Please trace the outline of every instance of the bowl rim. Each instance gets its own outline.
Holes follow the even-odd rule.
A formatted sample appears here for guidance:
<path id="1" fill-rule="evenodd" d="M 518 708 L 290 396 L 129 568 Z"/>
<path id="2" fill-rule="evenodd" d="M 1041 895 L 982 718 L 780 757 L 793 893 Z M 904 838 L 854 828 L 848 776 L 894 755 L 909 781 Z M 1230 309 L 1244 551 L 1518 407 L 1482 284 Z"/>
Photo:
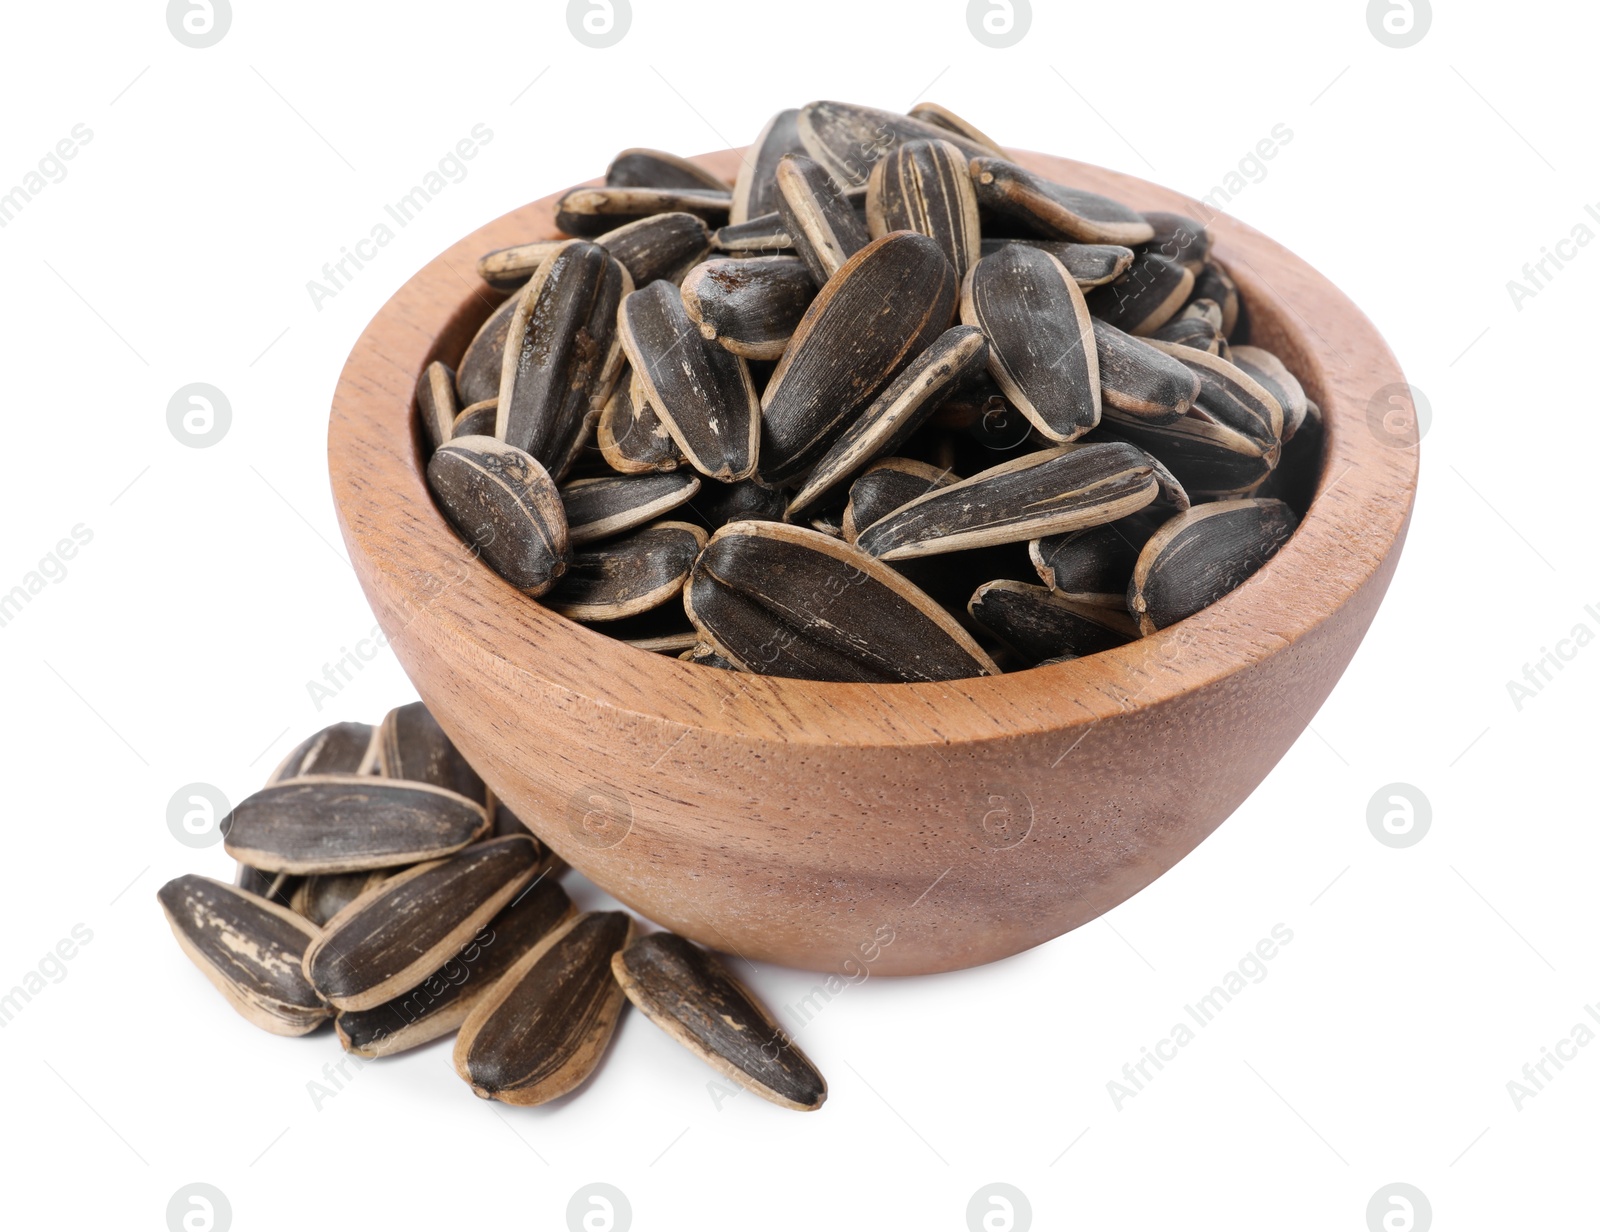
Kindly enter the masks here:
<path id="1" fill-rule="evenodd" d="M 1049 178 L 1122 199 L 1140 210 L 1173 210 L 1208 220 L 1217 255 L 1238 282 L 1255 340 L 1280 354 L 1324 412 L 1324 461 L 1312 502 L 1296 533 L 1264 567 L 1229 595 L 1184 621 L 1122 647 L 1067 663 L 940 683 L 868 684 L 805 681 L 730 672 L 639 649 L 560 616 L 510 586 L 479 561 L 440 514 L 426 487 L 420 434 L 413 411 L 415 383 L 436 357 L 454 363 L 479 323 L 506 298 L 476 278 L 476 257 L 493 249 L 555 236 L 554 194 L 503 215 L 462 238 L 408 279 L 369 321 L 349 353 L 332 400 L 328 440 L 330 481 L 343 537 L 388 638 L 420 620 L 418 633 L 497 672 L 524 676 L 553 696 L 576 695 L 601 708 L 732 738 L 875 748 L 1082 733 L 1133 708 L 1156 707 L 1242 671 L 1305 638 L 1361 590 L 1403 541 L 1415 499 L 1419 452 L 1415 439 L 1399 447 L 1371 421 L 1379 392 L 1410 405 L 1402 370 L 1374 326 L 1342 292 L 1304 261 L 1259 232 L 1180 193 L 1107 169 L 1019 149 L 1014 160 Z M 696 161 L 730 178 L 743 150 L 698 155 Z"/>

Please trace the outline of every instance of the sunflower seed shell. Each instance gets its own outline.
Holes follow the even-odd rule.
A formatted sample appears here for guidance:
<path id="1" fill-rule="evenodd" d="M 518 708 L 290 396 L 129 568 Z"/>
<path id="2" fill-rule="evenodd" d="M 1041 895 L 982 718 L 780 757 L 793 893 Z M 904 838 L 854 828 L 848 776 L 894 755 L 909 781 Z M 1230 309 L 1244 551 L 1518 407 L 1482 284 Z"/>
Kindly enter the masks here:
<path id="1" fill-rule="evenodd" d="M 555 482 L 533 456 L 490 436 L 457 438 L 435 452 L 427 467 L 427 481 L 448 520 L 494 571 L 518 589 L 535 596 L 545 593 L 564 572 L 568 548 L 566 521 Z"/>
<path id="2" fill-rule="evenodd" d="M 633 616 L 663 605 L 680 593 L 696 557 L 708 540 L 702 528 L 681 522 L 660 522 L 628 535 L 574 554 L 569 570 L 559 586 L 544 599 L 547 607 L 574 620 L 603 622 Z"/>
<path id="3" fill-rule="evenodd" d="M 1143 634 L 1150 635 L 1198 612 L 1227 595 L 1262 567 L 1285 544 L 1297 525 L 1296 515 L 1282 501 L 1242 499 L 1200 505 L 1162 526 L 1142 549 L 1129 587 L 1128 604 Z"/>
<path id="4" fill-rule="evenodd" d="M 849 257 L 866 245 L 870 240 L 865 223 L 856 214 L 826 171 L 815 161 L 802 155 L 787 155 L 777 164 L 776 175 L 779 192 L 778 209 L 785 227 L 816 285 L 824 285 Z"/>
<path id="5" fill-rule="evenodd" d="M 1126 611 L 1097 605 L 1072 602 L 1044 587 L 1000 579 L 980 587 L 974 594 L 968 608 L 973 618 L 1031 662 L 1069 655 L 1076 657 L 1097 653 L 1127 643 L 1138 634 Z"/>
<path id="6" fill-rule="evenodd" d="M 609 476 L 573 481 L 560 490 L 569 529 L 569 542 L 574 546 L 600 541 L 639 527 L 691 500 L 700 489 L 700 479 L 691 472 L 669 472 L 660 474 Z"/>
<path id="7" fill-rule="evenodd" d="M 705 338 L 746 359 L 779 360 L 795 329 L 816 294 L 817 286 L 805 263 L 797 257 L 717 258 L 700 263 L 682 282 L 682 296 L 686 312 Z"/>
<path id="8" fill-rule="evenodd" d="M 1057 184 L 1004 159 L 976 155 L 969 166 L 979 203 L 1036 229 L 1042 237 L 1069 240 L 1080 243 L 1131 246 L 1146 244 L 1155 234 L 1154 228 L 1137 212 L 1109 198 L 1093 193 Z"/>
<path id="9" fill-rule="evenodd" d="M 909 230 L 934 239 L 960 279 L 980 256 L 979 210 L 965 154 L 948 140 L 913 140 L 898 145 L 874 166 L 869 181 L 866 202 L 866 225 L 871 237 L 876 238 L 897 230 Z"/>

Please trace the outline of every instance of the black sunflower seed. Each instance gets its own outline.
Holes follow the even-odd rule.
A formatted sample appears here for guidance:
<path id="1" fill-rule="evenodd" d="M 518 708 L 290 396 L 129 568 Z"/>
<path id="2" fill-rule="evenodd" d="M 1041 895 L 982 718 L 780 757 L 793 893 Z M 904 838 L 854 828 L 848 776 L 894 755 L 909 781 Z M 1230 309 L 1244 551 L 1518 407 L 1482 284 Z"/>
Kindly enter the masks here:
<path id="1" fill-rule="evenodd" d="M 548 590 L 564 572 L 568 546 L 565 519 L 556 485 L 538 461 L 524 452 L 489 436 L 456 438 L 435 452 L 427 467 L 427 481 L 446 516 L 462 536 L 501 577 L 520 590 L 536 596 Z"/>
<path id="2" fill-rule="evenodd" d="M 735 181 L 729 221 L 735 226 L 778 209 L 778 191 L 776 179 L 777 164 L 784 155 L 805 151 L 798 137 L 798 109 L 787 109 L 777 113 L 768 121 L 742 161 Z"/>
<path id="3" fill-rule="evenodd" d="M 1131 334 L 1144 336 L 1163 326 L 1179 312 L 1189 297 L 1195 277 L 1191 270 L 1147 249 L 1136 256 L 1128 271 L 1116 280 L 1089 293 L 1088 302 L 1092 314 Z"/>
<path id="4" fill-rule="evenodd" d="M 873 239 L 897 230 L 908 230 L 934 238 L 960 279 L 979 258 L 980 237 L 977 201 L 964 153 L 948 140 L 910 140 L 899 144 L 874 166 L 869 181 L 866 202 L 866 226 Z"/>
<path id="5" fill-rule="evenodd" d="M 719 177 L 689 160 L 664 151 L 646 148 L 631 148 L 620 152 L 608 167 L 605 179 L 607 187 L 706 190 L 717 192 L 728 192 L 729 185 Z"/>
<path id="6" fill-rule="evenodd" d="M 1219 306 L 1222 316 L 1220 328 L 1223 338 L 1232 338 L 1238 326 L 1241 309 L 1241 302 L 1238 287 L 1231 275 L 1220 263 L 1213 259 L 1207 261 L 1196 276 L 1192 296 L 1194 300 L 1205 299 L 1213 301 Z"/>
<path id="7" fill-rule="evenodd" d="M 928 123 L 947 133 L 952 133 L 986 149 L 997 157 L 1009 157 L 1004 148 L 971 123 L 950 110 L 936 103 L 924 102 L 914 107 L 907 113 L 908 117 Z"/>
<path id="8" fill-rule="evenodd" d="M 698 554 L 707 542 L 702 528 L 681 522 L 659 522 L 619 539 L 614 539 L 574 553 L 568 572 L 559 585 L 543 600 L 548 608 L 572 619 L 584 621 L 609 621 L 637 615 L 663 605 L 679 594 Z"/>
<path id="9" fill-rule="evenodd" d="M 288 779 L 322 774 L 351 775 L 366 773 L 375 763 L 377 754 L 374 738 L 376 729 L 373 725 L 356 722 L 339 722 L 323 729 L 300 743 L 276 767 L 267 780 L 268 785 Z"/>
<path id="10" fill-rule="evenodd" d="M 992 154 L 989 148 L 957 132 L 914 117 L 841 102 L 817 101 L 802 107 L 797 123 L 798 135 L 808 155 L 820 163 L 837 182 L 847 188 L 865 186 L 875 163 L 901 142 L 920 139 L 947 139 L 969 157 Z"/>
<path id="11" fill-rule="evenodd" d="M 451 438 L 459 408 L 456 397 L 455 372 L 445 364 L 435 360 L 425 368 L 417 383 L 415 394 L 418 411 L 430 451 Z"/>
<path id="12" fill-rule="evenodd" d="M 1106 322 L 1096 319 L 1093 328 L 1098 357 L 1103 412 L 1108 419 L 1128 417 L 1147 422 L 1159 423 L 1174 420 L 1188 410 L 1200 393 L 1200 377 L 1177 359 L 1140 339 L 1134 338 Z"/>
<path id="13" fill-rule="evenodd" d="M 1163 525 L 1142 548 L 1128 591 L 1128 604 L 1144 634 L 1150 635 L 1210 606 L 1248 579 L 1282 547 L 1297 526 L 1296 514 L 1282 501 L 1245 499 L 1214 502 L 1196 507 Z"/>
<path id="14" fill-rule="evenodd" d="M 572 481 L 560 490 L 569 530 L 569 543 L 577 546 L 609 538 L 644 525 L 657 517 L 690 501 L 700 489 L 700 479 L 694 473 L 682 471 L 644 475 L 615 475 Z"/>
<path id="15" fill-rule="evenodd" d="M 572 189 L 557 204 L 556 225 L 570 236 L 590 238 L 602 235 L 626 223 L 665 213 L 689 213 L 701 217 L 712 229 L 726 224 L 732 195 L 728 190 L 618 187 Z"/>
<path id="16" fill-rule="evenodd" d="M 817 286 L 804 262 L 795 256 L 712 259 L 699 264 L 683 279 L 682 298 L 689 317 L 709 340 L 746 359 L 775 360 L 780 358 L 802 316 L 816 294 Z"/>
<path id="17" fill-rule="evenodd" d="M 1138 632 L 1126 611 L 1098 605 L 1074 602 L 1044 587 L 999 579 L 979 587 L 968 604 L 971 616 L 1031 663 L 1068 654 L 1075 657 L 1097 653 L 1129 642 Z"/>
<path id="18" fill-rule="evenodd" d="M 1198 275 L 1209 256 L 1213 245 L 1213 239 L 1207 227 L 1193 217 L 1166 211 L 1143 212 L 1143 217 L 1154 229 L 1155 233 L 1147 247 L 1177 264 L 1185 266 Z"/>
<path id="19" fill-rule="evenodd" d="M 1092 604 L 1125 611 L 1127 587 L 1140 551 L 1153 533 L 1172 515 L 1169 509 L 1152 512 L 1153 506 L 1111 523 L 1033 540 L 1029 545 L 1029 555 L 1042 581 L 1052 591 L 1073 602 Z"/>
<path id="20" fill-rule="evenodd" d="M 819 164 L 806 156 L 790 154 L 781 159 L 777 165 L 776 176 L 779 192 L 778 209 L 785 227 L 816 285 L 825 284 L 852 255 L 866 245 L 870 238 L 866 225 L 846 200 L 839 187 Z"/>
<path id="21" fill-rule="evenodd" d="M 517 306 L 518 297 L 513 295 L 504 302 L 488 317 L 470 342 L 458 366 L 456 377 L 459 404 L 466 406 L 497 398 L 501 382 L 505 344 L 512 316 Z"/>
<path id="22" fill-rule="evenodd" d="M 1279 357 L 1262 348 L 1251 346 L 1235 346 L 1230 348 L 1229 359 L 1276 399 L 1282 408 L 1283 418 L 1281 437 L 1284 442 L 1290 441 L 1298 431 L 1307 414 L 1308 400 L 1301 384 Z"/>
<path id="23" fill-rule="evenodd" d="M 674 471 L 686 461 L 672 436 L 651 405 L 642 382 L 630 366 L 603 410 L 595 432 L 598 446 L 606 463 L 615 470 L 624 474 L 645 474 Z"/>
<path id="24" fill-rule="evenodd" d="M 419 701 L 392 709 L 380 724 L 377 743 L 380 771 L 386 778 L 426 783 L 449 790 L 473 800 L 487 800 L 485 785 L 423 703 Z"/>
<path id="25" fill-rule="evenodd" d="M 949 470 L 908 458 L 885 458 L 868 469 L 852 483 L 841 527 L 846 542 L 855 543 L 860 531 L 904 505 L 936 489 L 952 485 L 959 480 Z"/>
<path id="26" fill-rule="evenodd" d="M 1132 263 L 1135 255 L 1131 248 L 1117 245 L 1084 244 L 1041 239 L 984 238 L 980 245 L 980 255 L 986 258 L 1009 246 L 1021 245 L 1040 249 L 1055 257 L 1083 291 L 1110 283 L 1125 273 Z"/>
<path id="27" fill-rule="evenodd" d="M 739 256 L 761 256 L 794 255 L 794 240 L 777 209 L 775 198 L 770 212 L 752 217 L 741 223 L 723 226 L 712 233 L 712 245 L 715 250 Z"/>
<path id="28" fill-rule="evenodd" d="M 1136 211 L 1107 197 L 1058 184 L 1003 159 L 985 155 L 974 157 L 969 167 L 980 204 L 1035 229 L 1044 238 L 1065 239 L 1080 243 L 1131 246 L 1145 244 L 1154 236 L 1154 228 Z"/>
<path id="29" fill-rule="evenodd" d="M 490 398 L 462 409 L 455 419 L 451 433 L 451 439 L 469 436 L 493 436 L 497 418 L 498 398 Z"/>

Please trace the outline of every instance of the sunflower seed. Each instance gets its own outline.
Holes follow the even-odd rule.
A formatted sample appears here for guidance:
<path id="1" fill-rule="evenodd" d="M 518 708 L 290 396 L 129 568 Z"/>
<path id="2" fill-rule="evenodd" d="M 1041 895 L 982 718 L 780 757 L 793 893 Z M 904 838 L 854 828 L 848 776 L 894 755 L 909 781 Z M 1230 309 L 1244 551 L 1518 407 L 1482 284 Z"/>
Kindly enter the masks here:
<path id="1" fill-rule="evenodd" d="M 1036 239 L 985 239 L 980 242 L 980 256 L 988 257 L 1010 246 L 1026 246 L 1047 252 L 1059 261 L 1083 291 L 1110 283 L 1126 272 L 1132 263 L 1135 255 L 1132 249 L 1117 245 L 1079 244 L 1070 242 Z"/>
<path id="2" fill-rule="evenodd" d="M 543 600 L 549 608 L 571 619 L 602 622 L 636 615 L 666 603 L 680 593 L 695 559 L 708 540 L 700 527 L 680 522 L 660 522 L 626 536 L 574 554 L 568 572 L 560 584 Z"/>
<path id="3" fill-rule="evenodd" d="M 947 133 L 952 133 L 986 149 L 997 157 L 1009 157 L 1004 149 L 974 125 L 937 103 L 925 102 L 914 107 L 907 113 L 908 117 L 933 125 Z"/>
<path id="4" fill-rule="evenodd" d="M 712 233 L 712 246 L 717 251 L 743 256 L 761 256 L 794 255 L 794 240 L 777 209 L 776 198 L 771 211 L 748 219 L 744 222 L 719 228 Z"/>
<path id="5" fill-rule="evenodd" d="M 340 722 L 325 728 L 300 743 L 279 764 L 267 779 L 267 786 L 289 779 L 320 775 L 354 775 L 366 773 L 376 759 L 375 726 L 357 722 Z"/>
<path id="6" fill-rule="evenodd" d="M 599 236 L 593 242 L 607 251 L 627 270 L 635 287 L 642 287 L 660 278 L 676 284 L 710 251 L 711 235 L 704 221 L 693 214 L 676 212 L 656 215 L 629 223 Z"/>
<path id="7" fill-rule="evenodd" d="M 513 295 L 504 302 L 488 317 L 470 342 L 457 368 L 456 380 L 459 404 L 465 406 L 496 398 L 500 388 L 506 339 L 512 317 L 518 304 L 518 297 Z"/>
<path id="8" fill-rule="evenodd" d="M 1238 326 L 1241 308 L 1240 296 L 1237 285 L 1226 269 L 1214 260 L 1208 260 L 1196 276 L 1192 295 L 1194 299 L 1209 299 L 1220 307 L 1222 317 L 1220 328 L 1224 338 L 1232 338 Z"/>
<path id="9" fill-rule="evenodd" d="M 793 239 L 795 247 L 817 285 L 825 284 L 849 257 L 869 243 L 867 228 L 841 194 L 839 188 L 819 164 L 803 155 L 787 155 L 777 164 L 776 175 L 779 192 L 778 208 L 786 230 Z"/>
<path id="10" fill-rule="evenodd" d="M 500 383 L 495 437 L 537 458 L 548 470 L 567 458 L 588 409 L 602 407 L 620 373 L 621 356 L 616 334 L 617 305 L 632 291 L 632 281 L 625 269 L 598 246 L 575 239 L 556 251 L 518 295 L 518 306 L 509 324 Z"/>
<path id="11" fill-rule="evenodd" d="M 1057 184 L 1006 160 L 985 155 L 973 157 L 970 168 L 979 204 L 1037 230 L 1042 237 L 1075 241 L 1080 243 L 1131 246 L 1147 243 L 1155 234 L 1154 228 L 1139 213 L 1118 202 L 1098 194 Z"/>
<path id="12" fill-rule="evenodd" d="M 762 480 L 777 484 L 799 475 L 829 448 L 844 427 L 917 355 L 950 325 L 957 297 L 954 272 L 931 238 L 899 231 L 873 241 L 850 258 L 826 284 L 806 312 L 762 396 L 763 453 Z"/>
<path id="13" fill-rule="evenodd" d="M 344 1050 L 365 1057 L 382 1057 L 421 1045 L 455 1031 L 504 974 L 544 938 L 576 914 L 570 900 L 554 877 L 547 874 L 519 894 L 461 947 L 457 953 L 415 987 L 400 993 L 382 1004 L 363 1011 L 342 1010 L 334 1021 Z"/>
<path id="14" fill-rule="evenodd" d="M 289 910 L 211 878 L 186 874 L 164 884 L 157 897 L 181 949 L 242 1016 L 275 1035 L 298 1036 L 315 1029 L 330 1016 L 329 1008 L 301 974 L 302 956 L 319 935 L 317 928 Z"/>
<path id="15" fill-rule="evenodd" d="M 538 846 L 528 838 L 511 837 L 481 842 L 450 857 L 421 864 L 385 880 L 342 910 L 304 954 L 303 969 L 306 977 L 325 999 L 341 1010 L 370 1010 L 418 984 L 438 968 L 536 876 Z"/>
<path id="16" fill-rule="evenodd" d="M 594 238 L 629 222 L 665 213 L 689 213 L 698 216 L 713 228 L 727 224 L 732 194 L 726 190 L 620 187 L 573 189 L 557 203 L 556 225 L 570 236 Z"/>
<path id="17" fill-rule="evenodd" d="M 234 886 L 278 905 L 293 910 L 293 901 L 303 879 L 287 873 L 264 872 L 242 863 L 237 863 Z"/>
<path id="18" fill-rule="evenodd" d="M 705 190 L 725 193 L 730 187 L 725 181 L 689 160 L 663 151 L 646 148 L 631 148 L 620 152 L 608 167 L 605 179 L 607 187 Z"/>
<path id="19" fill-rule="evenodd" d="M 1142 549 L 1129 586 L 1128 603 L 1144 635 L 1150 635 L 1214 604 L 1261 568 L 1286 542 L 1298 523 L 1294 512 L 1280 500 L 1224 500 L 1199 506 L 1163 525 Z"/>
<path id="20" fill-rule="evenodd" d="M 450 438 L 459 408 L 456 401 L 455 372 L 440 361 L 434 361 L 426 367 L 416 383 L 415 398 L 425 437 L 431 451 Z"/>
<path id="21" fill-rule="evenodd" d="M 419 701 L 390 710 L 380 725 L 377 742 L 380 772 L 389 779 L 419 782 L 442 788 L 475 801 L 487 801 L 485 784 L 440 726 L 425 704 Z"/>
<path id="22" fill-rule="evenodd" d="M 920 139 L 947 139 L 970 158 L 993 153 L 987 146 L 925 120 L 853 104 L 819 100 L 802 107 L 797 122 L 799 138 L 808 155 L 821 164 L 835 181 L 847 188 L 866 185 L 874 164 L 901 142 Z"/>
<path id="23" fill-rule="evenodd" d="M 690 471 L 649 475 L 611 476 L 573 481 L 560 490 L 569 530 L 569 544 L 577 546 L 605 539 L 642 526 L 659 516 L 688 502 L 700 490 L 700 479 Z"/>
<path id="24" fill-rule="evenodd" d="M 498 398 L 490 398 L 462 409 L 455 419 L 450 436 L 454 439 L 467 436 L 493 436 L 497 417 Z"/>
<path id="25" fill-rule="evenodd" d="M 1214 355 L 1219 355 L 1225 344 L 1219 328 L 1206 316 L 1187 316 L 1187 307 L 1183 314 L 1148 334 L 1146 340 L 1163 342 L 1198 350 Z M 1212 301 L 1196 301 L 1210 306 Z"/>
<path id="26" fill-rule="evenodd" d="M 620 317 L 621 342 L 654 410 L 697 471 L 726 482 L 749 477 L 755 471 L 760 437 L 760 405 L 745 360 L 706 340 L 687 313 L 678 289 L 659 281 L 631 294 L 623 302 Z"/>
<path id="27" fill-rule="evenodd" d="M 517 1105 L 540 1105 L 577 1087 L 592 1073 L 611 1038 L 626 998 L 610 972 L 611 956 L 631 943 L 635 926 L 624 912 L 597 912 L 576 916 L 547 935 L 516 963 L 475 1006 L 462 1025 L 453 1053 L 454 1068 L 479 1097 Z"/>
<path id="28" fill-rule="evenodd" d="M 1191 294 L 1195 277 L 1191 270 L 1147 249 L 1137 255 L 1128 271 L 1115 281 L 1091 292 L 1088 297 L 1089 308 L 1094 315 L 1134 335 L 1148 335 L 1175 317 Z"/>
<path id="29" fill-rule="evenodd" d="M 943 609 L 895 571 L 838 540 L 809 529 L 780 523 L 731 523 L 716 534 L 697 562 L 685 593 L 685 607 L 704 641 L 744 670 L 799 678 L 869 682 L 944 680 L 998 672 L 997 666 Z"/>
<path id="30" fill-rule="evenodd" d="M 1209 256 L 1213 245 L 1213 239 L 1207 227 L 1192 217 L 1165 211 L 1144 212 L 1142 216 L 1154 228 L 1155 234 L 1147 244 L 1147 248 L 1175 263 L 1190 269 L 1192 273 L 1198 274 Z"/>
<path id="31" fill-rule="evenodd" d="M 822 1075 L 766 1011 L 716 957 L 676 934 L 661 932 L 638 939 L 611 959 L 613 975 L 631 1003 L 676 1041 L 723 1075 L 779 1106 L 806 1112 L 822 1106 L 828 1092 Z"/>
<path id="32" fill-rule="evenodd" d="M 1241 345 L 1230 348 L 1230 361 L 1270 394 L 1280 405 L 1283 415 L 1281 439 L 1285 442 L 1293 438 L 1306 417 L 1308 401 L 1303 388 L 1298 380 L 1275 354 L 1258 347 Z"/>
<path id="33" fill-rule="evenodd" d="M 524 285 L 566 241 L 556 240 L 545 240 L 516 245 L 491 251 L 477 259 L 477 272 L 484 281 L 497 290 L 514 291 Z"/>
<path id="34" fill-rule="evenodd" d="M 778 162 L 784 155 L 804 152 L 797 131 L 798 109 L 787 109 L 777 113 L 767 122 L 741 162 L 734 186 L 729 222 L 735 226 L 778 209 L 778 190 L 775 175 Z"/>
<path id="35" fill-rule="evenodd" d="M 703 666 L 713 667 L 723 670 L 739 670 L 736 664 L 721 655 L 707 643 L 697 641 L 695 645 L 679 655 L 680 660 Z"/>
<path id="36" fill-rule="evenodd" d="M 1151 506 L 1134 514 L 1103 525 L 1032 540 L 1029 545 L 1030 558 L 1045 585 L 1063 598 L 1076 603 L 1110 607 L 1125 612 L 1127 589 L 1140 550 L 1159 526 L 1170 518 L 1170 510 L 1154 511 Z"/>
<path id="37" fill-rule="evenodd" d="M 860 531 L 857 541 L 859 548 L 881 560 L 896 560 L 1004 543 L 1017 542 L 1116 520 L 1149 504 L 1158 494 L 1158 483 L 1148 457 L 1139 450 L 1117 441 L 1057 447 L 1008 461 L 965 480 L 920 497 Z"/>
<path id="38" fill-rule="evenodd" d="M 1223 315 L 1221 307 L 1217 302 L 1204 298 L 1191 298 L 1174 320 L 1179 321 L 1200 319 L 1209 324 L 1220 335 L 1223 323 Z"/>
<path id="39" fill-rule="evenodd" d="M 893 452 L 919 427 L 961 382 L 982 369 L 988 358 L 988 344 L 981 330 L 964 324 L 947 330 L 898 375 L 870 406 L 849 426 L 811 472 L 801 490 L 790 501 L 786 515 L 791 521 L 848 482 L 851 476 L 876 457 Z"/>
<path id="40" fill-rule="evenodd" d="M 1106 322 L 1096 319 L 1093 328 L 1098 359 L 1103 412 L 1108 419 L 1130 418 L 1153 423 L 1171 422 L 1188 410 L 1200 393 L 1200 377 L 1177 359 L 1142 340 L 1133 337 Z"/>
<path id="41" fill-rule="evenodd" d="M 1000 579 L 977 588 L 968 606 L 971 616 L 1030 662 L 1066 655 L 1079 656 L 1093 654 L 1127 643 L 1138 634 L 1126 611 L 1093 604 L 1076 603 L 1044 587 Z"/>
<path id="42" fill-rule="evenodd" d="M 1124 418 L 1099 430 L 1104 438 L 1126 440 L 1138 446 L 1168 467 L 1190 496 L 1204 499 L 1236 495 L 1250 491 L 1272 471 L 1280 451 L 1276 442 L 1268 444 L 1207 417 L 1190 412 L 1167 424 L 1155 425 Z"/>
<path id="43" fill-rule="evenodd" d="M 908 230 L 934 238 L 960 280 L 979 257 L 981 244 L 977 201 L 964 154 L 948 140 L 911 140 L 899 145 L 874 166 L 869 180 L 866 207 L 866 225 L 873 239 L 897 230 Z"/>
<path id="44" fill-rule="evenodd" d="M 907 458 L 886 458 L 871 467 L 852 483 L 841 525 L 844 539 L 854 545 L 861 530 L 906 504 L 932 491 L 954 484 L 958 479 L 947 470 Z"/>
<path id="45" fill-rule="evenodd" d="M 338 874 L 324 874 L 308 876 L 299 883 L 290 901 L 292 910 L 320 928 L 363 893 L 383 881 L 389 874 L 384 870 Z"/>
<path id="46" fill-rule="evenodd" d="M 451 854 L 483 836 L 489 825 L 483 804 L 438 787 L 367 776 L 324 776 L 283 781 L 258 791 L 237 805 L 223 823 L 225 851 L 255 869 L 303 874 L 349 872 L 406 865 Z"/>
<path id="47" fill-rule="evenodd" d="M 683 279 L 682 294 L 685 310 L 705 338 L 746 359 L 776 360 L 780 358 L 803 314 L 815 296 L 817 287 L 805 263 L 797 257 L 718 258 L 700 263 Z"/>
<path id="48" fill-rule="evenodd" d="M 976 263 L 962 287 L 961 320 L 982 329 L 990 340 L 989 371 L 1009 401 L 1047 438 L 1068 443 L 1093 428 L 1100 420 L 1101 400 L 1098 359 L 1091 318 L 1082 292 L 1060 262 L 1040 249 L 1013 245 Z"/>
<path id="49" fill-rule="evenodd" d="M 564 572 L 568 548 L 566 524 L 555 482 L 534 457 L 490 436 L 457 438 L 435 452 L 427 467 L 427 480 L 445 515 L 462 536 L 504 580 L 534 597 L 547 591 Z"/>
<path id="50" fill-rule="evenodd" d="M 753 478 L 732 484 L 706 483 L 697 498 L 690 503 L 690 510 L 710 532 L 732 521 L 783 521 L 788 499 L 783 491 L 766 486 Z"/>
<path id="51" fill-rule="evenodd" d="M 598 444 L 604 459 L 613 469 L 625 474 L 645 474 L 674 471 L 685 461 L 676 443 L 650 404 L 642 383 L 630 367 L 601 414 L 596 433 Z"/>
<path id="52" fill-rule="evenodd" d="M 1277 460 L 1277 451 L 1284 431 L 1284 411 L 1275 396 L 1242 368 L 1223 358 L 1190 348 L 1152 341 L 1150 345 L 1173 357 L 1198 376 L 1201 387 L 1191 412 L 1193 416 L 1207 418 L 1239 432 L 1261 445 L 1274 466 Z"/>
<path id="53" fill-rule="evenodd" d="M 693 646 L 699 639 L 680 603 L 668 603 L 634 616 L 590 626 L 603 633 L 634 648 L 651 653 L 676 655 Z"/>

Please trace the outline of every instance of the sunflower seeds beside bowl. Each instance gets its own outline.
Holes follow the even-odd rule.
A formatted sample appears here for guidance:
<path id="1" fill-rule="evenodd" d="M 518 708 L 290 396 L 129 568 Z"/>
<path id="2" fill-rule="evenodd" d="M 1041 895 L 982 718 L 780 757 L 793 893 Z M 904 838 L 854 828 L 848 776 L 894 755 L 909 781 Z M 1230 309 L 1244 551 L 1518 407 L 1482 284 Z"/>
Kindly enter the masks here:
<path id="1" fill-rule="evenodd" d="M 324 728 L 295 747 L 272 772 L 267 781 L 267 785 L 293 778 L 308 777 L 321 774 L 342 775 L 357 775 L 367 773 L 375 765 L 378 755 L 375 739 L 377 730 L 373 725 L 356 722 L 340 722 Z"/>

